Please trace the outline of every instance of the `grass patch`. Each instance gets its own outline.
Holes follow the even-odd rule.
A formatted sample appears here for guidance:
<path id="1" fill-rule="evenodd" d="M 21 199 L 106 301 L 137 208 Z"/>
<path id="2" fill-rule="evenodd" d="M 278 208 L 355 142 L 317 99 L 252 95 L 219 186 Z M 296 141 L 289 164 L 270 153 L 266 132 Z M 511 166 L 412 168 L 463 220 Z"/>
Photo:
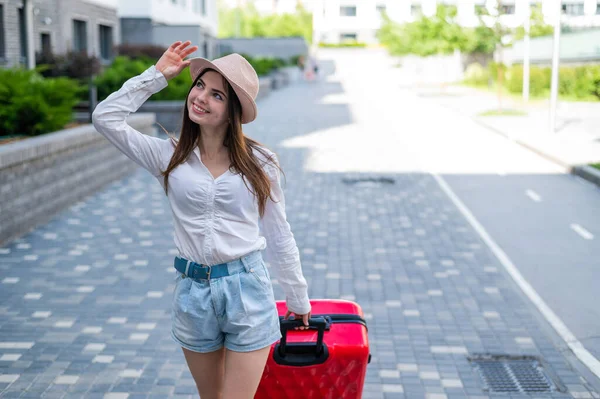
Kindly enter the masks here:
<path id="1" fill-rule="evenodd" d="M 499 110 L 495 109 L 497 110 L 491 110 L 482 112 L 477 115 L 480 116 L 526 116 L 527 114 L 526 112 L 518 110 L 510 109 L 505 109 Z"/>
<path id="2" fill-rule="evenodd" d="M 600 163 L 596 164 L 591 164 L 590 166 L 594 167 L 595 168 L 600 170 Z"/>

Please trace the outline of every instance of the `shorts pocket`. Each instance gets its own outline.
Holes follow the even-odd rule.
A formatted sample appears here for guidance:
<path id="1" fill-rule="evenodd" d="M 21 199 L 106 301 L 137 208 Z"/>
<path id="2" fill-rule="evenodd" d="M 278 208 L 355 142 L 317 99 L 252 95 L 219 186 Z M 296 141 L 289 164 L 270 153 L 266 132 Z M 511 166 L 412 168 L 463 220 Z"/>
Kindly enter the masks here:
<path id="1" fill-rule="evenodd" d="M 174 311 L 179 312 L 187 312 L 189 300 L 191 285 L 192 282 L 191 279 L 183 279 L 183 276 L 180 272 L 180 276 L 176 277 L 175 289 L 174 290 L 172 305 Z"/>
<path id="2" fill-rule="evenodd" d="M 271 284 L 270 277 L 265 264 L 263 260 L 262 260 L 256 264 L 257 265 L 252 266 L 248 274 L 250 274 L 266 289 L 271 290 Z"/>
<path id="3" fill-rule="evenodd" d="M 178 271 L 177 270 L 174 278 L 174 283 L 177 284 L 178 282 L 182 280 L 183 274 Z"/>

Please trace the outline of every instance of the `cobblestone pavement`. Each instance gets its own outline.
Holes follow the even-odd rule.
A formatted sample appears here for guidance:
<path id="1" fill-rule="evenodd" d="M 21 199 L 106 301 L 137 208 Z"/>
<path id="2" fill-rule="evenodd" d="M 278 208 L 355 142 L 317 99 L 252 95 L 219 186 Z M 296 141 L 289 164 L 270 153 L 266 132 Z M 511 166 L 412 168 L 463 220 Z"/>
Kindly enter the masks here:
<path id="1" fill-rule="evenodd" d="M 353 124 L 352 108 L 333 97 L 344 95 L 342 82 L 333 78 L 310 84 L 300 83 L 273 94 L 259 103 L 260 117 L 246 132 L 278 152 L 287 176 L 286 193 L 288 217 L 296 237 L 311 298 L 344 298 L 357 301 L 366 313 L 373 359 L 369 367 L 363 398 L 419 398 L 442 399 L 501 397 L 578 398 L 599 397 L 569 362 L 541 318 L 430 174 L 414 171 L 382 174 L 359 170 L 320 172 L 306 168 L 307 150 L 282 143 L 302 135 Z M 71 207 L 45 225 L 0 249 L 0 396 L 7 398 L 190 398 L 198 396 L 179 347 L 169 338 L 174 249 L 170 211 L 158 182 L 142 170 Z M 531 396 L 486 393 L 467 356 L 480 353 L 528 354 L 541 356 L 559 379 L 565 391 Z M 387 176 L 392 182 L 346 184 L 343 179 Z M 325 60 L 321 67 L 332 74 L 339 65 Z M 283 299 L 282 290 L 274 280 L 276 299 Z"/>

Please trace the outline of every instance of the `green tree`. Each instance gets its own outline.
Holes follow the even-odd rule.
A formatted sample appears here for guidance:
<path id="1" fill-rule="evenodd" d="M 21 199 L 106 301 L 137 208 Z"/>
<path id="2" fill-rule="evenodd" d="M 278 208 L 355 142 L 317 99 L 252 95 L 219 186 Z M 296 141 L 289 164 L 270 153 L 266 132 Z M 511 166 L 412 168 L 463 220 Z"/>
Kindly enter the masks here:
<path id="1" fill-rule="evenodd" d="M 502 112 L 502 90 L 504 78 L 506 73 L 506 69 L 503 63 L 503 49 L 509 42 L 512 31 L 500 22 L 503 14 L 502 0 L 496 0 L 496 3 L 491 14 L 486 8 L 482 8 L 478 16 L 482 29 L 490 29 L 487 45 L 495 47 L 497 58 L 497 63 L 492 63 L 491 67 L 495 69 L 498 104 L 498 111 Z"/>
<path id="2" fill-rule="evenodd" d="M 382 16 L 383 20 L 381 28 L 377 34 L 379 41 L 394 55 L 400 55 L 413 54 L 421 56 L 428 56 L 438 54 L 451 54 L 455 49 L 463 50 L 468 47 L 469 39 L 464 30 L 456 21 L 457 10 L 455 6 L 438 4 L 435 15 L 430 17 L 422 16 L 414 22 L 401 25 L 391 20 L 384 12 Z"/>
<path id="3" fill-rule="evenodd" d="M 300 36 L 305 38 L 308 43 L 312 43 L 312 14 L 299 5 L 294 14 L 281 14 L 261 15 L 251 2 L 244 7 L 231 8 L 221 7 L 219 10 L 219 28 L 218 37 L 223 38 L 240 37 L 248 38 L 257 37 L 293 37 Z"/>
<path id="4" fill-rule="evenodd" d="M 552 35 L 554 30 L 553 26 L 545 23 L 543 15 L 541 8 L 541 2 L 531 6 L 530 27 L 530 37 L 536 37 L 543 36 Z M 513 40 L 522 40 L 525 36 L 525 30 L 523 26 L 520 26 L 515 29 Z"/>

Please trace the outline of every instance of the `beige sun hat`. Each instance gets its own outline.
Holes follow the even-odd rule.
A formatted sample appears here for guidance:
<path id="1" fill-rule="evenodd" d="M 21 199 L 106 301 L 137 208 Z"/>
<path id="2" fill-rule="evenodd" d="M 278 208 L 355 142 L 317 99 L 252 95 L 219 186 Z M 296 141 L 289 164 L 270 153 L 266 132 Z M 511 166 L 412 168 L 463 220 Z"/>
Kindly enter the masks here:
<path id="1" fill-rule="evenodd" d="M 230 83 L 240 101 L 242 109 L 242 123 L 245 124 L 253 121 L 257 115 L 257 109 L 255 101 L 259 90 L 259 80 L 256 72 L 250 63 L 243 57 L 236 53 L 234 53 L 211 61 L 200 57 L 189 59 L 191 61 L 189 67 L 193 82 L 201 72 L 208 68 L 214 69 L 224 76 L 226 80 Z"/>

